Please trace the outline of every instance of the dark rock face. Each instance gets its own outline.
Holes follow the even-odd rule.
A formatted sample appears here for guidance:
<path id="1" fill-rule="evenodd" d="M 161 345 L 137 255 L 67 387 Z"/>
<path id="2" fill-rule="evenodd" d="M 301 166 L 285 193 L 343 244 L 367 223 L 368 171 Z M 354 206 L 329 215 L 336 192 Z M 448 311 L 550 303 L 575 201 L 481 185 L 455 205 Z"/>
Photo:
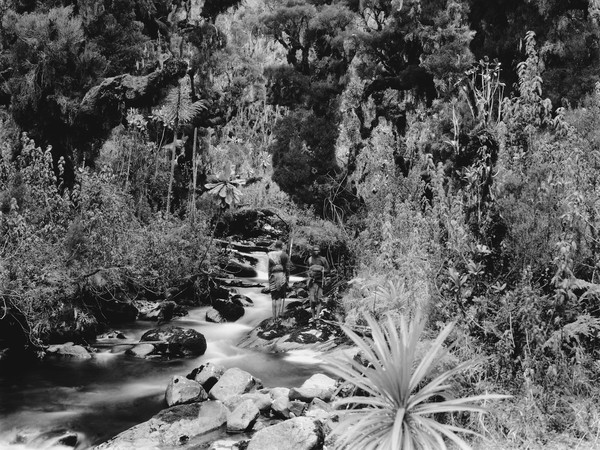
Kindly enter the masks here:
<path id="1" fill-rule="evenodd" d="M 151 342 L 155 345 L 157 352 L 171 356 L 192 356 L 203 355 L 206 350 L 206 340 L 202 334 L 192 329 L 184 329 L 179 327 L 169 326 L 150 330 L 143 335 L 139 342 Z"/>
<path id="2" fill-rule="evenodd" d="M 213 303 L 213 307 L 225 320 L 229 322 L 233 322 L 237 320 L 243 316 L 245 312 L 244 307 L 240 299 L 235 297 L 226 300 L 222 299 L 216 299 Z"/>
<path id="3" fill-rule="evenodd" d="M 139 313 L 138 308 L 131 303 L 117 300 L 108 300 L 97 297 L 84 301 L 85 306 L 91 310 L 100 323 L 122 323 L 135 321 Z"/>
<path id="4" fill-rule="evenodd" d="M 175 317 L 180 317 L 188 314 L 186 309 L 172 301 L 166 301 L 152 305 L 144 309 L 140 308 L 138 319 L 143 320 L 156 321 L 160 324 L 171 321 Z"/>
<path id="5" fill-rule="evenodd" d="M 235 302 L 239 302 L 242 306 L 247 307 L 253 306 L 254 304 L 253 300 L 246 296 L 241 294 L 236 294 L 231 297 L 231 300 Z"/>
<path id="6" fill-rule="evenodd" d="M 292 307 L 285 311 L 283 315 L 280 323 L 274 323 L 269 319 L 266 320 L 260 323 L 258 327 L 258 335 L 261 339 L 270 340 L 282 337 L 288 334 L 292 334 L 304 331 L 307 331 L 303 328 L 307 326 L 311 317 L 311 313 L 302 307 L 301 303 L 297 302 L 296 307 Z M 317 338 L 315 340 L 311 342 L 317 342 Z"/>
<path id="7" fill-rule="evenodd" d="M 247 288 L 258 287 L 263 288 L 264 286 L 263 284 L 234 279 L 235 280 L 225 281 L 221 282 L 224 286 L 231 287 L 240 287 Z"/>
<path id="8" fill-rule="evenodd" d="M 252 278 L 258 276 L 256 269 L 250 265 L 242 262 L 236 259 L 231 258 L 222 268 L 226 271 L 232 274 L 237 277 L 241 277 Z"/>
<path id="9" fill-rule="evenodd" d="M 184 76 L 187 70 L 187 63 L 182 60 L 173 58 L 166 61 L 161 69 L 144 76 L 134 76 L 127 74 L 107 78 L 87 92 L 81 103 L 75 122 L 75 126 L 85 138 L 86 143 L 101 141 L 105 139 L 113 128 L 120 123 L 123 118 L 124 111 L 131 107 L 145 107 L 155 105 L 158 101 L 162 92 L 163 88 Z"/>
<path id="10" fill-rule="evenodd" d="M 223 216 L 216 228 L 216 234 L 218 237 L 227 236 L 238 236 L 244 239 L 255 239 L 257 245 L 262 246 L 270 243 L 273 239 L 284 238 L 288 230 L 288 225 L 284 222 L 272 211 L 268 209 L 240 209 Z"/>

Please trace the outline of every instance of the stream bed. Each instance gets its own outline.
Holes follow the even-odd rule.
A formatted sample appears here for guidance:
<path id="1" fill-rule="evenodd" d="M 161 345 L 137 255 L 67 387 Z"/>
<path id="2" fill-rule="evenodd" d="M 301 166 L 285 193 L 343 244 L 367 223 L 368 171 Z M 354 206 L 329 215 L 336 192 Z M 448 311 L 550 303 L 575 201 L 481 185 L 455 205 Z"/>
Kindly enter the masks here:
<path id="1" fill-rule="evenodd" d="M 286 387 L 299 386 L 306 379 L 320 370 L 318 354 L 308 351 L 296 351 L 283 354 L 269 354 L 238 348 L 235 344 L 261 321 L 271 316 L 271 302 L 269 294 L 261 294 L 261 288 L 236 288 L 240 293 L 251 298 L 255 306 L 246 308 L 245 315 L 235 323 L 216 324 L 204 321 L 208 307 L 192 308 L 187 316 L 173 320 L 171 324 L 185 328 L 192 328 L 203 334 L 207 341 L 207 352 L 198 358 L 168 360 L 136 358 L 113 350 L 104 343 L 98 345 L 98 353 L 94 353 L 92 359 L 83 360 L 69 359 L 46 359 L 21 365 L 0 363 L 0 449 L 62 448 L 53 444 L 52 436 L 62 429 L 77 432 L 79 439 L 78 449 L 84 449 L 102 442 L 124 430 L 151 417 L 165 407 L 164 392 L 172 375 L 186 375 L 200 365 L 209 361 L 219 363 L 227 368 L 238 367 L 258 377 L 266 387 L 282 386 Z M 138 322 L 117 327 L 127 338 L 117 344 L 136 343 L 144 332 L 156 327 L 156 322 Z M 256 253 L 258 277 L 245 280 L 267 284 L 266 254 Z M 25 444 L 17 442 L 19 435 L 28 437 Z"/>

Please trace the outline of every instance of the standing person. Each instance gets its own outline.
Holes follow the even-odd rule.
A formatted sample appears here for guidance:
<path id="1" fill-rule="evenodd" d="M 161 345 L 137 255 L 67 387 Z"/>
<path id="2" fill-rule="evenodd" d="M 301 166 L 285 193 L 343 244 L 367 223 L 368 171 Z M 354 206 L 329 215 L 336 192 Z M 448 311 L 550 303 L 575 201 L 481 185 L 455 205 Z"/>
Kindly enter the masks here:
<path id="1" fill-rule="evenodd" d="M 307 264 L 309 268 L 309 278 L 308 282 L 310 305 L 311 303 L 312 319 L 317 320 L 321 312 L 322 305 L 323 287 L 325 274 L 329 271 L 329 265 L 325 257 L 321 256 L 319 246 L 314 246 L 311 251 L 311 255 L 308 260 Z"/>
<path id="2" fill-rule="evenodd" d="M 269 285 L 272 301 L 272 305 L 273 321 L 278 321 L 283 313 L 283 300 L 286 295 L 289 277 L 289 257 L 283 249 L 285 245 L 279 240 L 274 243 L 275 250 L 268 253 L 268 263 Z"/>

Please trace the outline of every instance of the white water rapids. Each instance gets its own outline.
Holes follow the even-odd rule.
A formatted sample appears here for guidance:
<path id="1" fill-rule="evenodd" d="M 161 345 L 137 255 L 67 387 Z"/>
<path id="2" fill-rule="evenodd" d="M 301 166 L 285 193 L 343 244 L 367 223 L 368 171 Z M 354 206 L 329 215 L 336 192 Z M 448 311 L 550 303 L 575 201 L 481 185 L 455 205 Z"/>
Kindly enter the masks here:
<path id="1" fill-rule="evenodd" d="M 269 294 L 262 294 L 259 288 L 237 288 L 240 293 L 251 298 L 255 306 L 246 308 L 245 315 L 235 323 L 217 324 L 205 322 L 206 306 L 190 310 L 188 316 L 176 319 L 171 324 L 185 328 L 192 328 L 202 333 L 208 342 L 206 354 L 197 358 L 170 360 L 140 359 L 125 355 L 123 351 L 112 353 L 110 348 L 104 347 L 89 360 L 46 360 L 21 366 L 0 365 L 0 449 L 60 448 L 48 433 L 62 429 L 77 432 L 80 442 L 76 449 L 83 449 L 99 443 L 136 424 L 148 419 L 164 407 L 164 392 L 172 375 L 186 375 L 200 365 L 210 361 L 228 367 L 238 367 L 261 379 L 265 386 L 297 386 L 320 369 L 318 354 L 306 350 L 274 355 L 237 348 L 236 343 L 257 324 L 271 316 L 271 302 Z M 129 326 L 119 327 L 128 339 L 121 344 L 137 342 L 144 332 L 155 327 L 157 323 L 137 321 Z M 258 277 L 246 280 L 267 284 L 266 255 L 258 253 L 250 255 L 258 259 Z"/>

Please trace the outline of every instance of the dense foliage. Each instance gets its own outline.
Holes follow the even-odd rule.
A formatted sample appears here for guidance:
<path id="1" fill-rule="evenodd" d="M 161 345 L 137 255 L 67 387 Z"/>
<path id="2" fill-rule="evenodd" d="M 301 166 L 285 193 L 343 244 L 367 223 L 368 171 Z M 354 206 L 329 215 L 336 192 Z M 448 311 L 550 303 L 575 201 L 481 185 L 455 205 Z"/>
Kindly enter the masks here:
<path id="1" fill-rule="evenodd" d="M 352 279 L 339 307 L 348 326 L 361 326 L 364 309 L 377 319 L 410 316 L 419 310 L 428 317 L 427 330 L 435 334 L 448 321 L 458 322 L 450 338 L 462 360 L 485 355 L 485 363 L 467 373 L 458 388 L 464 395 L 478 395 L 490 389 L 515 394 L 505 411 L 475 425 L 516 447 L 547 441 L 556 432 L 591 440 L 599 433 L 597 390 L 600 321 L 598 271 L 600 264 L 599 144 L 600 96 L 599 72 L 600 8 L 597 1 L 505 0 L 493 4 L 483 0 L 256 0 L 241 2 L 154 0 L 51 1 L 0 0 L 0 316 L 31 343 L 41 344 L 97 328 L 97 319 L 81 300 L 87 292 L 132 298 L 138 292 L 162 293 L 209 266 L 214 225 L 240 205 L 247 208 L 272 207 L 285 217 L 296 245 L 320 244 L 334 263 L 355 262 Z M 61 323 L 64 336 L 50 335 L 47 331 Z M 462 427 L 468 419 L 459 415 L 452 418 Z"/>

